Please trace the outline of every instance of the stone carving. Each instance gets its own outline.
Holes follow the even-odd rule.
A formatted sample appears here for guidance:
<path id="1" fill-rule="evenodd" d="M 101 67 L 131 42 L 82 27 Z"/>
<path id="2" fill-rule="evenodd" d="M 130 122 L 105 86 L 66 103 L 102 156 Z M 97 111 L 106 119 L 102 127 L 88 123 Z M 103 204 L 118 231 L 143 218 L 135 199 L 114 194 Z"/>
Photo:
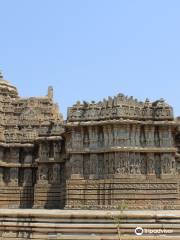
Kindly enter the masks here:
<path id="1" fill-rule="evenodd" d="M 33 172 L 32 174 L 32 169 L 27 169 L 29 168 L 25 169 L 24 170 L 24 174 L 23 185 L 26 186 L 32 186 L 33 182 L 33 174 L 32 176 Z"/>
<path id="2" fill-rule="evenodd" d="M 155 174 L 155 163 L 154 154 L 153 153 L 149 153 L 148 155 L 147 153 L 147 173 L 150 174 Z"/>
<path id="3" fill-rule="evenodd" d="M 173 120 L 173 111 L 171 106 L 170 106 L 162 99 L 152 103 L 148 99 L 143 103 L 138 101 L 132 97 L 129 98 L 124 96 L 123 94 L 119 94 L 113 98 L 109 97 L 108 100 L 104 99 L 102 103 L 100 102 L 96 104 L 93 101 L 93 104 L 88 104 L 85 102 L 81 103 L 79 102 L 72 107 L 68 109 L 68 121 L 76 121 L 74 120 L 81 121 L 91 119 L 97 120 L 97 119 L 101 120 L 105 119 L 120 118 L 120 117 L 127 118 L 140 119 L 144 118 L 151 119 L 166 119 Z M 98 111 L 97 109 L 98 106 Z"/>
<path id="4" fill-rule="evenodd" d="M 45 166 L 40 166 L 39 169 L 39 175 L 38 173 L 39 177 L 39 181 L 41 182 L 46 181 L 48 181 L 48 168 Z"/>
<path id="5" fill-rule="evenodd" d="M 49 86 L 47 95 L 42 97 L 19 98 L 17 89 L 5 80 L 0 73 L 0 183 L 1 189 L 0 208 L 4 203 L 2 199 L 8 199 L 8 196 L 13 196 L 5 207 L 17 206 L 40 207 L 40 208 L 61 206 L 62 208 L 71 204 L 72 207 L 88 207 L 113 208 L 114 203 L 119 203 L 125 198 L 131 208 L 138 206 L 148 208 L 147 203 L 152 207 L 158 197 L 161 208 L 167 203 L 172 205 L 178 202 L 179 197 L 178 182 L 180 171 L 180 121 L 174 119 L 173 110 L 163 99 L 152 102 L 147 99 L 143 102 L 119 93 L 116 97 L 109 97 L 98 102 L 78 102 L 68 109 L 67 121 L 64 121 L 57 105 L 53 101 L 53 88 Z"/>

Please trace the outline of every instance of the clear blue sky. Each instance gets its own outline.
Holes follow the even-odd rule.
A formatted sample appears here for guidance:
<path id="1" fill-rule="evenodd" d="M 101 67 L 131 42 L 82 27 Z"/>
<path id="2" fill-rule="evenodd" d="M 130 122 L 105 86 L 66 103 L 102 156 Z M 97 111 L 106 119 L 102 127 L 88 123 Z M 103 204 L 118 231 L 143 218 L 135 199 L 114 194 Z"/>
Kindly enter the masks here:
<path id="1" fill-rule="evenodd" d="M 66 109 L 78 100 L 100 100 L 109 95 L 113 96 L 120 92 L 130 96 L 132 95 L 141 100 L 147 97 L 154 100 L 164 97 L 174 108 L 176 116 L 180 114 L 180 0 L 174 0 L 51 0 L 0 0 L 0 66 L 7 80 L 16 85 L 21 96 L 40 96 L 46 94 L 48 85 L 53 85 L 55 93 L 55 101 L 59 103 L 61 112 L 66 116 Z"/>

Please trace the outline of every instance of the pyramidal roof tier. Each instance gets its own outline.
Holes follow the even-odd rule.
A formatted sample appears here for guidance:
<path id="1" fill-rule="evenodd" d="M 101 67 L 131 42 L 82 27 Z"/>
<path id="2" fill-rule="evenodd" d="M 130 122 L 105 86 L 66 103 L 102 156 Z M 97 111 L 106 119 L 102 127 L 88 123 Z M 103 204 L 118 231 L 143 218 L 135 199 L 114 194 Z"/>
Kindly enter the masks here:
<path id="1" fill-rule="evenodd" d="M 16 87 L 12 85 L 6 80 L 5 80 L 3 75 L 1 71 L 0 72 L 0 95 L 5 95 L 3 96 L 8 95 L 10 95 L 12 97 L 18 97 L 18 92 Z"/>

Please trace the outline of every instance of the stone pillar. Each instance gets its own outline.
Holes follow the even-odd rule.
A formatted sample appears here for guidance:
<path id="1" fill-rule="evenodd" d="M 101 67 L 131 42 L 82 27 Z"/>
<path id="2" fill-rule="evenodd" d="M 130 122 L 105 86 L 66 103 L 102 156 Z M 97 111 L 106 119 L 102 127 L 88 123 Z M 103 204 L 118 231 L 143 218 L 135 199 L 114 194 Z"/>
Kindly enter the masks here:
<path id="1" fill-rule="evenodd" d="M 146 145 L 147 147 L 151 147 L 154 146 L 155 143 L 154 138 L 154 126 L 150 126 L 148 125 L 146 126 L 145 124 L 145 133 Z"/>
<path id="2" fill-rule="evenodd" d="M 56 184 L 60 183 L 61 176 L 59 175 L 61 174 L 60 171 L 61 169 L 60 164 L 56 164 L 58 163 L 54 164 L 53 164 L 51 168 L 51 171 L 49 171 L 49 182 L 52 183 Z"/>
<path id="3" fill-rule="evenodd" d="M 89 138 L 89 147 L 91 148 L 95 147 L 92 145 L 94 144 L 93 141 L 93 133 L 92 126 L 88 126 Z"/>
<path id="4" fill-rule="evenodd" d="M 145 153 L 141 153 L 140 155 L 141 169 L 141 173 L 142 175 L 146 175 L 147 173 L 147 161 L 146 154 Z"/>
<path id="5" fill-rule="evenodd" d="M 33 181 L 32 170 L 31 168 L 25 168 L 24 171 L 24 177 L 23 186 L 32 186 L 33 185 Z"/>
<path id="6" fill-rule="evenodd" d="M 89 126 L 88 131 L 89 129 L 89 136 L 90 148 L 97 148 L 98 144 L 97 145 L 98 141 L 98 134 L 97 127 L 95 126 Z"/>
<path id="7" fill-rule="evenodd" d="M 110 154 L 106 153 L 104 155 L 104 167 L 105 165 L 104 172 L 104 177 L 106 178 L 108 176 L 109 172 L 109 155 Z"/>
<path id="8" fill-rule="evenodd" d="M 137 125 L 135 131 L 135 144 L 136 146 L 140 146 L 140 125 Z"/>
<path id="9" fill-rule="evenodd" d="M 89 148 L 89 138 L 88 127 L 84 127 L 83 129 L 83 133 L 82 137 L 83 141 L 83 148 Z"/>
<path id="10" fill-rule="evenodd" d="M 97 168 L 98 174 L 98 178 L 100 179 L 104 178 L 104 166 L 105 168 L 104 163 L 104 154 L 102 153 L 97 155 L 98 159 L 98 170 Z"/>
<path id="11" fill-rule="evenodd" d="M 127 124 L 126 128 L 127 130 L 127 142 L 126 143 L 128 147 L 131 145 L 130 132 L 130 124 Z"/>
<path id="12" fill-rule="evenodd" d="M 136 144 L 136 140 L 135 142 L 136 138 L 135 140 L 136 134 L 136 125 L 132 125 L 131 132 L 131 137 L 130 141 L 131 143 L 131 147 L 134 147 Z"/>
<path id="13" fill-rule="evenodd" d="M 10 180 L 9 185 L 18 186 L 18 170 L 20 169 L 16 168 L 10 168 Z"/>
<path id="14" fill-rule="evenodd" d="M 100 148 L 104 147 L 104 140 L 103 133 L 103 129 L 104 128 L 100 127 L 98 133 L 98 145 Z M 113 133 L 112 134 L 113 136 Z"/>
<path id="15" fill-rule="evenodd" d="M 75 128 L 77 129 L 73 129 L 73 148 L 76 149 L 81 149 L 83 145 L 82 136 L 82 131 L 81 133 L 82 129 L 80 128 Z"/>
<path id="16" fill-rule="evenodd" d="M 113 133 L 112 129 L 110 125 L 107 126 L 108 137 L 109 143 L 109 147 L 113 146 L 114 145 L 113 138 Z"/>
<path id="17" fill-rule="evenodd" d="M 114 168 L 115 162 L 114 157 L 115 159 L 115 154 L 113 153 L 109 153 L 109 175 L 112 174 L 110 175 L 114 174 Z"/>
<path id="18" fill-rule="evenodd" d="M 120 163 L 120 153 L 119 152 L 115 152 L 115 174 L 119 174 L 121 170 L 121 169 L 120 166 L 121 168 Z"/>
<path id="19" fill-rule="evenodd" d="M 39 157 L 40 161 L 44 161 L 42 162 L 47 161 L 49 160 L 49 147 L 48 143 L 42 142 L 41 141 L 39 148 Z"/>
<path id="20" fill-rule="evenodd" d="M 154 145 L 157 147 L 161 146 L 160 145 L 160 141 L 159 130 L 157 126 L 156 129 L 154 131 Z"/>
<path id="21" fill-rule="evenodd" d="M 3 161 L 4 159 L 4 148 L 2 147 L 0 147 L 0 160 Z"/>
<path id="22" fill-rule="evenodd" d="M 71 134 L 72 138 L 72 149 L 76 149 L 77 145 L 76 142 L 75 129 L 76 128 L 72 128 L 72 133 L 71 131 L 72 136 Z"/>
<path id="23" fill-rule="evenodd" d="M 168 142 L 167 146 L 170 147 L 173 145 L 173 141 L 172 130 L 171 126 L 168 126 L 168 131 L 167 129 L 168 133 Z"/>
<path id="24" fill-rule="evenodd" d="M 140 175 L 141 173 L 141 166 L 140 153 L 135 153 L 135 174 Z"/>
<path id="25" fill-rule="evenodd" d="M 97 154 L 90 154 L 90 174 L 89 178 L 92 179 L 96 179 L 98 176 L 98 158 Z"/>
<path id="26" fill-rule="evenodd" d="M 158 128 L 160 129 L 159 136 L 160 134 L 160 146 L 163 147 L 171 147 L 172 145 L 172 134 L 171 129 L 168 125 L 168 127 L 162 127 Z"/>
<path id="27" fill-rule="evenodd" d="M 54 150 L 53 148 L 54 152 L 54 160 L 56 161 L 60 160 L 61 145 L 61 143 L 59 140 L 58 142 L 54 142 L 54 146 L 53 144 Z"/>
<path id="28" fill-rule="evenodd" d="M 3 167 L 0 167 L 0 185 L 4 185 L 3 172 Z"/>
<path id="29" fill-rule="evenodd" d="M 115 125 L 114 124 L 113 129 L 114 142 L 114 146 L 118 146 L 118 127 L 119 126 Z"/>
<path id="30" fill-rule="evenodd" d="M 147 173 L 148 177 L 156 177 L 155 170 L 155 163 L 154 154 L 152 153 L 147 153 Z"/>
<path id="31" fill-rule="evenodd" d="M 109 141 L 108 136 L 108 130 L 106 125 L 103 126 L 104 140 L 104 147 L 108 147 L 109 143 L 109 142 L 108 139 Z"/>

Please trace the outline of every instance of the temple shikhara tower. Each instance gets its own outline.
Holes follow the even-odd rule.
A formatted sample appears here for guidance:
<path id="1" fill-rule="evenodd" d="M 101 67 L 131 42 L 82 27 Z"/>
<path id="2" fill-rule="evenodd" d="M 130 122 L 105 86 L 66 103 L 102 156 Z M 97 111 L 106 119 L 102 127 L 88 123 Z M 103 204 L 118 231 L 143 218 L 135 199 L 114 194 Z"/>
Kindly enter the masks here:
<path id="1" fill-rule="evenodd" d="M 53 101 L 53 88 L 49 86 L 47 95 L 42 97 L 20 98 L 17 89 L 4 79 L 0 72 L 0 208 L 28 208 L 81 209 L 113 209 L 124 201 L 130 209 L 180 209 L 180 192 L 179 188 L 180 180 L 180 119 L 174 117 L 172 107 L 162 99 L 152 102 L 147 99 L 143 102 L 136 99 L 119 94 L 99 102 L 78 102 L 68 109 L 67 120 L 63 120 L 57 105 Z"/>

